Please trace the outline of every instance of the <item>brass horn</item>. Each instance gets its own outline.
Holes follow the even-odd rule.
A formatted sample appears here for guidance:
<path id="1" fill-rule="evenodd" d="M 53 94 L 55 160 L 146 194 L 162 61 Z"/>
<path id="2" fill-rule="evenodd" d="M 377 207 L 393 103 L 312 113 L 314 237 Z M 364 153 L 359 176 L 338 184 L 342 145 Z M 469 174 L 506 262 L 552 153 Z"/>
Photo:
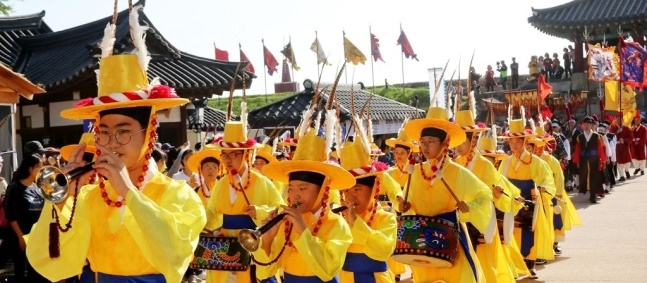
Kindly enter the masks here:
<path id="1" fill-rule="evenodd" d="M 83 166 L 72 170 L 66 173 L 59 168 L 54 166 L 46 166 L 40 169 L 36 177 L 36 185 L 40 190 L 44 198 L 54 203 L 59 203 L 63 201 L 67 198 L 69 190 L 68 185 L 71 181 L 77 179 L 84 174 L 95 169 L 93 169 L 94 162 L 90 162 Z"/>
<path id="2" fill-rule="evenodd" d="M 243 229 L 239 232 L 238 239 L 239 242 L 244 249 L 250 252 L 254 252 L 258 250 L 261 236 L 270 229 L 281 221 L 286 215 L 285 213 L 281 213 L 264 225 L 260 227 L 255 230 L 247 229 Z M 348 208 L 344 206 L 343 206 L 332 209 L 332 213 L 338 213 L 343 211 Z M 296 208 L 302 203 L 296 202 L 290 207 Z"/>

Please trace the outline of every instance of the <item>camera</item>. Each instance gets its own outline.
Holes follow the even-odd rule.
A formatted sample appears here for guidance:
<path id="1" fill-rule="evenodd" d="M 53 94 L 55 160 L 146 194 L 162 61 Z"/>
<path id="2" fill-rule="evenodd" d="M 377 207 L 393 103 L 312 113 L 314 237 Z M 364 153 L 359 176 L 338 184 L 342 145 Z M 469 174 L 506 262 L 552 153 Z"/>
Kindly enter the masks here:
<path id="1" fill-rule="evenodd" d="M 500 62 L 498 61 L 497 60 L 496 65 L 500 65 Z"/>

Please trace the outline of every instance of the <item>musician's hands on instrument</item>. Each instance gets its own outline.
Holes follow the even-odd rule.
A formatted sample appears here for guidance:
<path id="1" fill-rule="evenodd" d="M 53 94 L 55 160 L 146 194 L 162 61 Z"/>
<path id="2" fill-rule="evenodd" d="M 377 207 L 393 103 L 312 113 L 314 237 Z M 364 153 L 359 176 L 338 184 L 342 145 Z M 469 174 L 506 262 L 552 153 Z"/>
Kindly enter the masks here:
<path id="1" fill-rule="evenodd" d="M 199 182 L 198 181 L 197 179 L 196 181 L 195 175 L 192 175 L 189 180 L 188 185 L 192 188 L 196 188 L 200 186 Z"/>
<path id="2" fill-rule="evenodd" d="M 103 153 L 99 156 L 98 156 L 93 167 L 96 171 L 110 180 L 112 186 L 121 197 L 125 198 L 131 188 L 136 188 L 130 178 L 129 172 L 124 163 L 120 160 L 118 155 L 114 153 L 109 149 L 96 143 L 95 146 Z"/>
<path id="3" fill-rule="evenodd" d="M 255 206 L 251 205 L 250 205 L 245 209 L 244 214 L 245 214 L 251 217 L 252 219 L 256 219 L 257 213 L 256 215 L 256 210 Z"/>
<path id="4" fill-rule="evenodd" d="M 494 184 L 493 187 L 493 196 L 498 199 L 503 193 L 504 191 L 502 187 L 498 185 Z"/>
<path id="5" fill-rule="evenodd" d="M 214 236 L 220 236 L 222 233 L 220 228 L 214 230 L 210 233 Z"/>
<path id="6" fill-rule="evenodd" d="M 350 209 L 347 209 L 342 212 L 341 213 L 345 220 L 346 220 L 350 227 L 352 227 L 357 217 L 357 215 L 354 208 L 355 208 L 354 201 L 344 200 L 340 203 L 344 206 L 348 207 Z"/>
<path id="7" fill-rule="evenodd" d="M 289 206 L 282 205 L 283 211 L 286 215 L 284 219 L 292 223 L 293 227 L 293 231 L 299 234 L 304 231 L 307 227 L 305 220 L 302 215 L 297 209 L 298 208 L 293 208 Z"/>
<path id="8" fill-rule="evenodd" d="M 461 212 L 466 213 L 470 211 L 468 204 L 464 201 L 461 201 L 457 203 L 457 207 Z"/>
<path id="9" fill-rule="evenodd" d="M 399 211 L 402 213 L 404 213 L 410 210 L 411 208 L 411 204 L 412 203 L 403 201 L 399 203 Z"/>
<path id="10" fill-rule="evenodd" d="M 86 147 L 86 143 L 80 143 L 71 154 L 67 164 L 65 167 L 60 169 L 67 174 L 69 172 L 77 168 L 83 167 L 87 162 L 83 160 L 83 155 L 85 151 Z M 79 188 L 84 185 L 88 183 L 91 176 L 96 172 L 92 171 L 87 173 L 76 179 L 71 181 L 68 186 L 68 196 L 72 196 L 75 195 L 77 186 Z M 60 208 L 64 205 L 64 201 L 60 203 L 59 208 Z"/>
<path id="11" fill-rule="evenodd" d="M 537 189 L 542 193 L 546 193 L 546 188 L 542 186 L 538 186 Z"/>
<path id="12" fill-rule="evenodd" d="M 271 244 L 273 238 L 275 237 L 279 230 L 278 230 L 280 225 L 275 225 L 265 232 L 262 236 L 264 246 L 267 242 Z M 274 209 L 268 214 L 267 218 L 264 219 L 261 224 L 264 225 L 276 217 L 277 217 L 278 213 L 278 209 Z"/>

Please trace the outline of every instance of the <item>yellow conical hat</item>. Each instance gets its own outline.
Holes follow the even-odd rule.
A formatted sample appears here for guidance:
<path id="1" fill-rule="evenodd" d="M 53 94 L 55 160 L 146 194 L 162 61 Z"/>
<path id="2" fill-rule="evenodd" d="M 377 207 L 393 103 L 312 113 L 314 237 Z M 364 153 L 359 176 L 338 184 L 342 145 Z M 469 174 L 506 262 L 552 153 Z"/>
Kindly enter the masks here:
<path id="1" fill-rule="evenodd" d="M 386 140 L 385 143 L 389 146 L 393 148 L 394 148 L 398 145 L 400 145 L 408 148 L 413 152 L 418 152 L 419 150 L 418 146 L 416 145 L 412 139 L 408 136 L 404 130 L 404 125 L 409 121 L 405 121 L 405 122 L 400 130 L 399 130 L 397 138 L 391 138 Z"/>
<path id="2" fill-rule="evenodd" d="M 346 144 L 340 148 L 341 155 L 344 157 L 340 159 L 340 164 L 343 169 L 347 170 L 356 178 L 361 178 L 375 175 L 388 169 L 387 165 L 381 162 L 373 162 L 370 157 L 370 155 L 360 141 L 355 141 L 349 144 Z"/>
<path id="3" fill-rule="evenodd" d="M 79 144 L 67 145 L 62 147 L 60 150 L 60 154 L 62 158 L 68 161 L 69 161 L 71 154 L 79 145 L 80 144 L 84 143 L 86 144 L 85 153 L 90 153 L 95 154 L 96 152 L 95 142 L 95 138 L 94 134 L 90 133 L 83 133 L 80 140 Z"/>
<path id="4" fill-rule="evenodd" d="M 258 149 L 256 153 L 256 157 L 260 157 L 268 161 L 268 163 L 277 162 L 279 162 L 278 161 L 274 155 L 273 148 L 273 147 L 267 144 L 262 144 Z"/>
<path id="5" fill-rule="evenodd" d="M 218 161 L 219 169 L 222 165 L 222 161 L 220 156 L 222 152 L 220 150 L 209 147 L 205 147 L 205 148 L 191 155 L 187 161 L 187 166 L 191 171 L 196 173 L 200 171 L 197 169 L 199 169 L 203 160 L 208 157 L 213 157 Z M 221 170 L 217 170 L 219 174 Z"/>
<path id="6" fill-rule="evenodd" d="M 292 160 L 273 162 L 263 167 L 262 171 L 264 175 L 273 180 L 285 183 L 289 183 L 289 173 L 299 171 L 306 171 L 318 173 L 324 175 L 330 182 L 329 186 L 331 190 L 340 189 L 351 187 L 355 184 L 355 180 L 351 174 L 339 166 L 324 162 L 327 160 L 326 151 L 326 141 L 321 137 L 316 136 L 312 129 L 299 139 L 299 145 L 294 153 Z"/>
<path id="7" fill-rule="evenodd" d="M 381 156 L 385 155 L 381 150 L 375 143 L 371 143 L 371 151 L 370 156 Z"/>
<path id="8" fill-rule="evenodd" d="M 496 159 L 501 159 L 507 156 L 504 151 L 498 150 L 497 146 L 496 129 L 494 125 L 490 131 L 485 135 L 480 138 L 477 144 L 477 148 L 482 155 L 494 157 Z"/>
<path id="9" fill-rule="evenodd" d="M 488 131 L 489 129 L 483 123 L 476 124 L 474 120 L 473 113 L 471 110 L 461 110 L 456 112 L 455 116 L 455 120 L 456 124 L 460 126 L 465 132 L 475 132 Z"/>
<path id="10" fill-rule="evenodd" d="M 242 122 L 238 121 L 227 121 L 224 127 L 224 131 L 223 135 L 215 140 L 213 141 L 217 149 L 224 150 L 251 150 L 256 149 L 256 141 L 253 139 L 248 139 L 246 130 Z"/>
<path id="11" fill-rule="evenodd" d="M 437 107 L 430 107 L 428 111 L 425 119 L 418 119 L 410 121 L 406 124 L 404 129 L 407 135 L 414 140 L 419 141 L 421 136 L 422 130 L 426 128 L 436 128 L 445 131 L 450 139 L 449 147 L 455 147 L 463 143 L 466 139 L 465 132 L 457 125 L 449 121 L 448 121 L 446 109 Z"/>

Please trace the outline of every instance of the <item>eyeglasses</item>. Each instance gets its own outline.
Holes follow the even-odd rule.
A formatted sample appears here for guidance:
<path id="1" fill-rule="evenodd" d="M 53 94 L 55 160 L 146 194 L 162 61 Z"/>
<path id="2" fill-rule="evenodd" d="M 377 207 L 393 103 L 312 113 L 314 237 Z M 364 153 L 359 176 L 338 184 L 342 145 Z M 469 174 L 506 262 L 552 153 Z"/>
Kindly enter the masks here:
<path id="1" fill-rule="evenodd" d="M 225 160 L 229 159 L 229 160 L 239 157 L 237 156 L 244 154 L 241 152 L 232 152 L 230 153 L 223 153 L 220 155 L 221 159 Z"/>
<path id="2" fill-rule="evenodd" d="M 110 141 L 113 135 L 114 137 L 116 142 L 121 145 L 126 145 L 130 142 L 133 135 L 140 133 L 146 130 L 146 128 L 145 128 L 131 134 L 129 130 L 118 130 L 112 135 L 106 132 L 101 132 L 98 134 L 98 138 L 97 143 L 102 146 L 107 146 L 110 142 Z"/>
<path id="3" fill-rule="evenodd" d="M 218 169 L 218 167 L 216 166 L 204 166 L 203 169 L 203 171 L 214 171 Z"/>

